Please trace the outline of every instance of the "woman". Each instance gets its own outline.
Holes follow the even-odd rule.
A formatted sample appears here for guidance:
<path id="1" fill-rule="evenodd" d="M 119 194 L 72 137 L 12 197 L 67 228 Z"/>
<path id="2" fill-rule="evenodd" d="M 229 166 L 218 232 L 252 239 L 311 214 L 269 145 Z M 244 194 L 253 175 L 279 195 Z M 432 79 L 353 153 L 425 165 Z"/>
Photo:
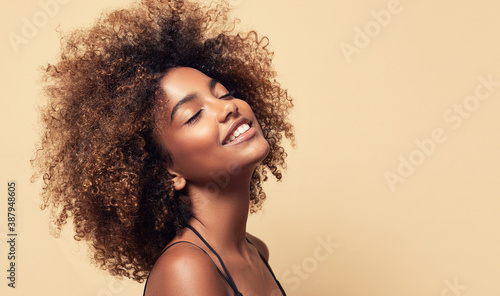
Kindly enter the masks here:
<path id="1" fill-rule="evenodd" d="M 254 31 L 243 36 L 234 32 L 234 22 L 228 21 L 226 6 L 207 8 L 194 3 L 146 0 L 127 9 L 112 12 L 104 16 L 90 29 L 76 31 L 63 38 L 62 55 L 56 64 L 47 66 L 44 76 L 49 103 L 43 112 L 44 133 L 35 163 L 45 182 L 42 208 L 51 208 L 54 235 L 58 235 L 63 225 L 71 218 L 76 233 L 75 239 L 89 241 L 95 263 L 115 276 L 125 276 L 140 282 L 146 280 L 145 295 L 285 295 L 268 264 L 269 253 L 263 241 L 245 232 L 248 213 L 259 210 L 265 197 L 262 187 L 269 171 L 280 181 L 286 155 L 282 146 L 283 135 L 293 142 L 292 128 L 286 118 L 292 101 L 276 81 L 266 38 L 259 39 Z"/>

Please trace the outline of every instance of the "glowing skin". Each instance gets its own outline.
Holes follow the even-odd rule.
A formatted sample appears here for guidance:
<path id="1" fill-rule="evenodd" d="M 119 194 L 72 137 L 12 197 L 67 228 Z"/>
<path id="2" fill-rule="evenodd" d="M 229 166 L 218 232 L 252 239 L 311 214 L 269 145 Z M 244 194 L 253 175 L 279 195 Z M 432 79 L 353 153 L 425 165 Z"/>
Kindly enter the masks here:
<path id="1" fill-rule="evenodd" d="M 174 113 L 165 114 L 169 121 L 161 132 L 160 143 L 167 148 L 174 160 L 171 172 L 182 177 L 193 186 L 202 186 L 214 181 L 208 172 L 215 174 L 227 171 L 235 167 L 247 173 L 251 173 L 259 162 L 264 159 L 269 150 L 269 146 L 263 135 L 253 112 L 246 102 L 228 95 L 229 91 L 221 83 L 214 83 L 212 79 L 204 74 L 192 68 L 175 68 L 168 71 L 161 83 L 167 98 L 167 109 Z M 236 140 L 227 145 L 223 144 L 233 131 L 237 127 L 244 123 L 250 124 L 251 128 L 239 137 L 246 141 Z M 251 134 L 255 134 L 251 137 L 247 137 Z M 183 187 L 179 185 L 178 190 Z"/>
<path id="2" fill-rule="evenodd" d="M 269 152 L 269 146 L 250 106 L 244 101 L 236 98 L 222 85 L 199 71 L 192 68 L 181 67 L 169 70 L 160 83 L 166 96 L 164 120 L 157 136 L 159 143 L 172 156 L 173 164 L 167 169 L 173 178 L 175 190 L 185 190 L 191 201 L 192 217 L 189 224 L 199 231 L 220 255 L 239 289 L 246 296 L 281 295 L 277 285 L 260 257 L 259 252 L 267 259 L 269 255 L 266 245 L 262 241 L 246 232 L 246 226 L 249 208 L 250 184 L 253 171 Z M 146 295 L 186 295 L 227 296 L 235 294 L 217 272 L 214 263 L 221 269 L 218 260 L 190 230 L 185 230 L 182 234 L 175 238 L 170 244 L 180 241 L 192 242 L 206 250 L 212 259 L 196 247 L 185 243 L 172 246 L 158 259 L 150 275 Z M 255 247 L 246 242 L 246 238 L 250 239 Z"/>

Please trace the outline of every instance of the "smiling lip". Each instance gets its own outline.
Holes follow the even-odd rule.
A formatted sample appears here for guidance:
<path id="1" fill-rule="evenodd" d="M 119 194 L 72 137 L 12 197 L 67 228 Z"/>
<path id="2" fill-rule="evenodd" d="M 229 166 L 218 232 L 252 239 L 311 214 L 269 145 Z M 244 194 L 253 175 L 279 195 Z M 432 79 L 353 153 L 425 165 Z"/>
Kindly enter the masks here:
<path id="1" fill-rule="evenodd" d="M 252 138 L 256 133 L 256 130 L 252 125 L 247 131 L 239 135 L 239 136 L 229 143 L 223 146 L 230 146 L 235 145 L 239 143 L 247 140 Z"/>
<path id="2" fill-rule="evenodd" d="M 229 140 L 231 136 L 241 125 L 246 124 L 250 125 L 250 127 L 252 127 L 252 123 L 250 120 L 243 117 L 240 117 L 240 118 L 234 121 L 230 126 L 226 135 L 222 141 L 220 142 L 223 143 L 224 143 Z"/>

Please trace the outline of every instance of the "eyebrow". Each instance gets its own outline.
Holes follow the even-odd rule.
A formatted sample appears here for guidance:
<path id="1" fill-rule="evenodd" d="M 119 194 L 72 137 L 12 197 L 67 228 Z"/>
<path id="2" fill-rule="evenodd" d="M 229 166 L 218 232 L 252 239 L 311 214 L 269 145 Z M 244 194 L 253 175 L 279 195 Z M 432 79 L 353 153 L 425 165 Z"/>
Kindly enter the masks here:
<path id="1" fill-rule="evenodd" d="M 173 108 L 170 117 L 170 121 L 172 121 L 176 112 L 185 104 L 197 98 L 198 97 L 196 93 L 191 93 L 187 95 L 178 102 L 176 104 Z M 210 89 L 211 92 L 219 82 L 218 80 L 214 79 L 210 79 L 208 85 Z"/>

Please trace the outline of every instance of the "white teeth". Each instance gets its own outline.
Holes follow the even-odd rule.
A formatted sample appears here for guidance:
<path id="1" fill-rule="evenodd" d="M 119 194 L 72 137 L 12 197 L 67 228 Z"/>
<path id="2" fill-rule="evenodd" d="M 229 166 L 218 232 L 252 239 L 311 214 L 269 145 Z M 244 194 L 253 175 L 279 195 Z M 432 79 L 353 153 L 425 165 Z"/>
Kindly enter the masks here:
<path id="1" fill-rule="evenodd" d="M 237 130 L 238 133 L 239 131 L 239 135 L 240 134 L 247 130 L 244 126 L 243 124 L 242 126 L 240 126 Z"/>
<path id="2" fill-rule="evenodd" d="M 250 127 L 249 124 L 242 124 L 236 129 L 230 137 L 229 140 L 225 141 L 226 142 L 223 144 L 227 144 L 231 142 L 235 139 L 240 135 L 247 131 Z"/>

